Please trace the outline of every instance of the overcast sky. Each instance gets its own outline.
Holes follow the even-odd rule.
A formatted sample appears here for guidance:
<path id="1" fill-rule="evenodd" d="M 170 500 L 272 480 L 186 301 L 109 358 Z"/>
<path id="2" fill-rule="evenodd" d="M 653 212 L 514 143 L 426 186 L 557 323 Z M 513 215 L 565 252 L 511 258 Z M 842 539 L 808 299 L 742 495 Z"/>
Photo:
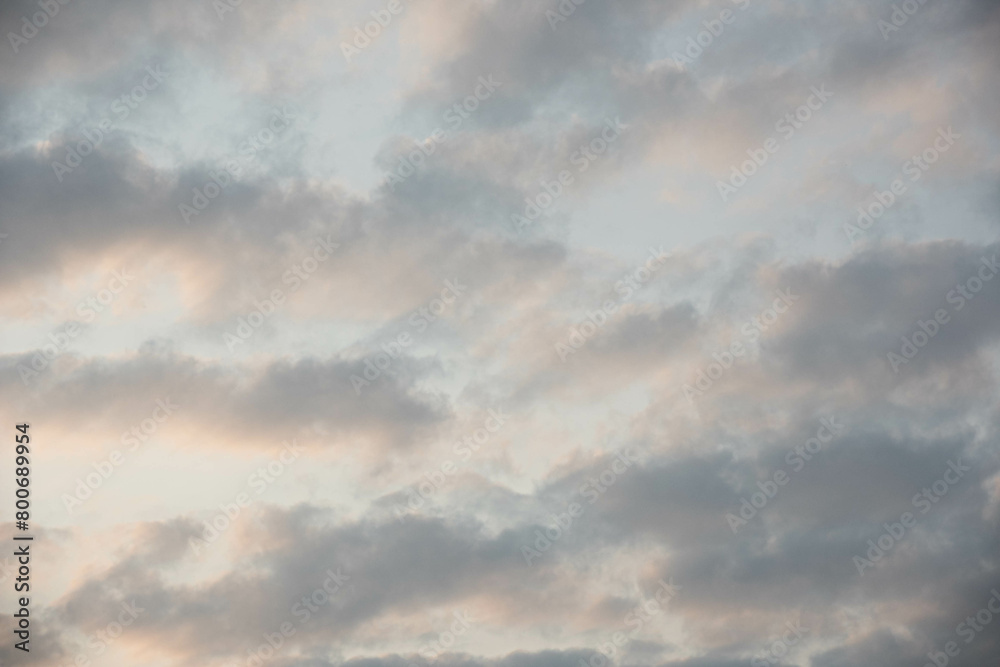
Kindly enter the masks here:
<path id="1" fill-rule="evenodd" d="M 0 431 L 28 421 L 32 440 L 32 652 L 12 648 L 14 558 L 2 560 L 2 663 L 37 666 L 520 667 L 728 667 L 983 666 L 1000 660 L 1000 384 L 1000 4 L 994 0 L 336 0 L 9 0 L 0 10 Z M 11 475 L 4 476 L 3 540 L 14 534 Z"/>

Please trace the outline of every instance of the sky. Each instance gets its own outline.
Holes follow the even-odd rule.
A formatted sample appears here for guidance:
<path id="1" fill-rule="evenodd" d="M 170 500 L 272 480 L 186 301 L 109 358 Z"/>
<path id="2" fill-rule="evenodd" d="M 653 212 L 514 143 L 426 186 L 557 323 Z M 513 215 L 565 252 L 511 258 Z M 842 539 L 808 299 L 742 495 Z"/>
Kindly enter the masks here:
<path id="1" fill-rule="evenodd" d="M 0 558 L 0 663 L 44 667 L 612 667 L 946 667 L 982 667 L 1000 659 L 1000 85 L 1000 4 L 994 0 L 371 0 L 11 0 L 0 7 L 0 428 L 6 436 L 0 539 L 14 546 L 16 424 L 30 424 L 30 652 L 14 647 L 17 563 L 11 545 Z"/>

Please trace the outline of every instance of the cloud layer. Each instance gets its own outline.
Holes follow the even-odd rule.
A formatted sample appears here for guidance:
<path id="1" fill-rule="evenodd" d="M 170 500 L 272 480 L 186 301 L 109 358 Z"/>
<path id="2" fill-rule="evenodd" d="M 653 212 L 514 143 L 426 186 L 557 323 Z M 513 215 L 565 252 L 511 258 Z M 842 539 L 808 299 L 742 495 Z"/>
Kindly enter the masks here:
<path id="1" fill-rule="evenodd" d="M 31 424 L 35 566 L 31 654 L 0 646 L 0 662 L 56 667 L 73 664 L 325 667 L 676 667 L 910 665 L 984 666 L 1000 658 L 1000 449 L 998 220 L 1000 5 L 990 0 L 903 2 L 740 0 L 622 3 L 423 0 L 242 2 L 80 0 L 6 3 L 0 11 L 6 42 L 0 80 L 0 416 Z M 5 597 L 2 630 L 10 637 L 12 601 Z M 5 587 L 15 575 L 12 558 L 0 562 Z"/>

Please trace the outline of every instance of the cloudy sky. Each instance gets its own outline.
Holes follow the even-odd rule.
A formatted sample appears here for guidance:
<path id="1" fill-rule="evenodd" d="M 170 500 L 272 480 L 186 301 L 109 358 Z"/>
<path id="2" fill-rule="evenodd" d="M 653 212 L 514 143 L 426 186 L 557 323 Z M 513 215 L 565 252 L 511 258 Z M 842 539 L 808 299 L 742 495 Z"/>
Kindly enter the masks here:
<path id="1" fill-rule="evenodd" d="M 39 666 L 513 667 L 984 666 L 1000 660 L 1000 79 L 1000 3 L 991 0 L 379 0 L 9 0 L 0 14 L 0 427 L 13 444 L 16 423 L 31 424 L 31 653 L 13 648 L 15 560 L 4 547 L 0 663 Z M 4 473 L 2 540 L 14 544 L 13 473 Z"/>

